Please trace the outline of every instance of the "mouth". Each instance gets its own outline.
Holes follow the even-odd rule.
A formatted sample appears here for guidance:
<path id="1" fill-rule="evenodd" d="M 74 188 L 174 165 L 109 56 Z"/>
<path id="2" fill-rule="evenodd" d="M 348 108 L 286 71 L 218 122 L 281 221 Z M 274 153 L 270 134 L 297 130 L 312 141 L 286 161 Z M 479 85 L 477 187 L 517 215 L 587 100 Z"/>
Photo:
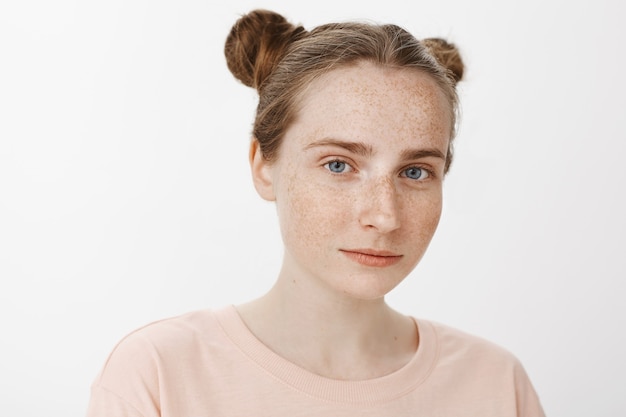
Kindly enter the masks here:
<path id="1" fill-rule="evenodd" d="M 372 267 L 387 267 L 395 264 L 401 260 L 402 256 L 389 251 L 381 251 L 370 249 L 349 249 L 351 250 L 341 249 L 340 252 L 350 259 L 362 265 Z"/>

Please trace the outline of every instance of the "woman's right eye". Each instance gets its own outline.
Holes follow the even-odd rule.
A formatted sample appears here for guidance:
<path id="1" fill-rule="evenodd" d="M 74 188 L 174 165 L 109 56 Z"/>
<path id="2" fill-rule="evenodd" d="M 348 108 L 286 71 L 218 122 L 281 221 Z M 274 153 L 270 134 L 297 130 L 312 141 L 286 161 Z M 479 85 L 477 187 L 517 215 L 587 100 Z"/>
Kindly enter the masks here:
<path id="1" fill-rule="evenodd" d="M 351 168 L 346 162 L 338 160 L 333 160 L 323 165 L 331 172 L 334 173 L 343 173 L 348 172 L 352 169 Z"/>

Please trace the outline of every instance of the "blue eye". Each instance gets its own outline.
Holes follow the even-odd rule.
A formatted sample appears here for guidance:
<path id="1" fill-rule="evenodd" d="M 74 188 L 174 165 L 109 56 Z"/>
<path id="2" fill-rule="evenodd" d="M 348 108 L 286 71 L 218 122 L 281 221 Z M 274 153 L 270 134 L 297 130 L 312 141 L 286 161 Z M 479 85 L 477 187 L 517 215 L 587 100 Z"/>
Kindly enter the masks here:
<path id="1" fill-rule="evenodd" d="M 429 177 L 429 173 L 425 170 L 419 167 L 412 167 L 408 168 L 403 171 L 403 175 L 407 177 L 408 178 L 416 180 L 425 179 Z"/>
<path id="2" fill-rule="evenodd" d="M 337 160 L 327 163 L 326 165 L 329 170 L 334 173 L 342 173 L 346 171 L 348 167 L 348 166 L 345 162 Z"/>

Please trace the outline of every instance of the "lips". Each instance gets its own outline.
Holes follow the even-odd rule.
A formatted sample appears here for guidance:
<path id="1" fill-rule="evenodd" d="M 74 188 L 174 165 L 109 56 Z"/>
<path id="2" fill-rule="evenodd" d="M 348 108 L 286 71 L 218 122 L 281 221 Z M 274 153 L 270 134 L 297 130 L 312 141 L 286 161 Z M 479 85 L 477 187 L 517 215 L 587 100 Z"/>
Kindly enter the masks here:
<path id="1" fill-rule="evenodd" d="M 350 259 L 362 265 L 372 267 L 387 267 L 395 264 L 401 260 L 402 256 L 390 251 L 382 251 L 371 249 L 354 249 L 346 250 L 342 249 L 341 252 Z"/>

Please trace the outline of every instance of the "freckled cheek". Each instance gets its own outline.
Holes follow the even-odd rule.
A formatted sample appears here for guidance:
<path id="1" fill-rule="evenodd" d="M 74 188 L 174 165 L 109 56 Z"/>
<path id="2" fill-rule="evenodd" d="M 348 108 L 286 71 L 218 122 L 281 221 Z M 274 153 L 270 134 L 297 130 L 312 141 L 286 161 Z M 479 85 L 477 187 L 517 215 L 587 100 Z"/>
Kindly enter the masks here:
<path id="1" fill-rule="evenodd" d="M 403 202 L 404 224 L 404 230 L 408 233 L 418 238 L 427 242 L 431 239 L 438 225 L 441 216 L 442 206 L 442 197 L 440 192 L 434 191 L 425 195 L 420 195 L 407 201 Z"/>
<path id="2" fill-rule="evenodd" d="M 342 225 L 349 214 L 348 206 L 349 200 L 335 192 L 327 186 L 309 181 L 301 178 L 290 182 L 287 188 L 286 198 L 279 202 L 279 218 L 281 225 L 281 230 L 286 244 L 295 244 L 299 246 L 309 246 L 309 251 L 332 243 L 333 238 L 341 232 Z"/>

